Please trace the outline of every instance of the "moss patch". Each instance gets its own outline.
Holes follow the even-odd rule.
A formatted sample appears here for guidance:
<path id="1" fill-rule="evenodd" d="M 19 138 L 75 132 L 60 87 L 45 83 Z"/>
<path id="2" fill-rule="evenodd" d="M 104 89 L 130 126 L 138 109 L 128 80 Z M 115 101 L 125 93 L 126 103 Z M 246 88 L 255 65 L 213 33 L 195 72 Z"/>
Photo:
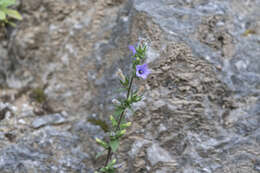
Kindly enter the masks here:
<path id="1" fill-rule="evenodd" d="M 248 29 L 241 35 L 245 36 L 249 36 L 251 34 L 256 34 L 256 31 L 254 30 Z"/>
<path id="2" fill-rule="evenodd" d="M 100 127 L 100 129 L 101 127 L 104 132 L 108 132 L 109 130 L 109 125 L 103 120 L 93 118 L 89 118 L 88 121 L 88 122 L 92 124 Z"/>
<path id="3" fill-rule="evenodd" d="M 35 88 L 34 90 L 33 88 L 31 95 L 30 94 L 31 98 L 40 103 L 42 103 L 46 101 L 46 96 L 43 89 L 41 88 Z"/>

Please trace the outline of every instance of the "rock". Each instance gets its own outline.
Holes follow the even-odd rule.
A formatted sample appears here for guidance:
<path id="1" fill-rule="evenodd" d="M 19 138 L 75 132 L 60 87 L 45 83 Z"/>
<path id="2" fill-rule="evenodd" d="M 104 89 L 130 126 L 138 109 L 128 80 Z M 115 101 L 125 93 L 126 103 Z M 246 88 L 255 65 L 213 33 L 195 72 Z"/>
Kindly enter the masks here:
<path id="1" fill-rule="evenodd" d="M 82 146 L 78 145 L 79 139 L 78 137 L 68 132 L 56 130 L 55 128 L 49 127 L 48 126 L 38 130 L 23 138 L 17 141 L 17 143 L 6 147 L 0 150 L 0 168 L 1 172 L 14 172 L 18 170 L 21 172 L 28 172 L 40 170 L 46 172 L 71 172 L 69 171 L 75 172 L 79 171 L 84 172 L 88 172 L 92 170 L 87 168 L 82 164 L 82 160 L 90 158 L 87 154 L 82 151 Z"/>
<path id="2" fill-rule="evenodd" d="M 168 152 L 156 144 L 153 144 L 152 146 L 147 149 L 148 160 L 149 160 L 152 166 L 153 166 L 159 162 L 173 162 L 173 160 Z"/>
<path id="3" fill-rule="evenodd" d="M 136 140 L 134 144 L 132 145 L 131 150 L 130 152 L 129 150 L 129 153 L 130 157 L 135 158 L 133 157 L 137 157 L 136 156 L 139 152 L 141 148 L 142 148 L 144 144 L 148 144 L 149 142 L 150 141 L 146 141 Z"/>
<path id="4" fill-rule="evenodd" d="M 32 127 L 35 128 L 39 128 L 43 126 L 50 125 L 56 125 L 61 124 L 67 122 L 67 121 L 62 115 L 57 113 L 58 114 L 45 115 L 36 119 L 32 122 Z"/>
<path id="5" fill-rule="evenodd" d="M 95 142 L 94 137 L 106 139 L 107 135 L 101 128 L 88 122 L 89 117 L 106 121 L 113 110 L 111 99 L 124 95 L 116 90 L 119 84 L 116 74 L 117 68 L 121 68 L 124 73 L 129 70 L 130 56 L 128 46 L 144 39 L 148 45 L 147 62 L 152 72 L 147 80 L 139 80 L 136 85 L 145 87 L 144 99 L 133 106 L 135 114 L 127 110 L 127 119 L 133 122 L 125 137 L 121 142 L 117 156 L 119 173 L 132 172 L 199 173 L 203 172 L 212 173 L 259 172 L 260 131 L 259 110 L 260 63 L 259 58 L 259 1 L 229 0 L 231 1 L 179 0 L 170 1 L 146 0 L 126 1 L 118 0 L 80 1 L 48 0 L 19 1 L 19 7 L 24 19 L 13 29 L 8 28 L 8 36 L 1 32 L 0 55 L 0 110 L 6 109 L 0 114 L 0 172 L 94 172 L 94 169 L 103 165 L 105 154 L 97 160 L 94 155 L 103 150 Z M 43 103 L 36 103 L 29 95 L 34 88 L 41 88 L 45 96 Z M 66 114 L 57 114 L 53 112 L 66 112 Z"/>

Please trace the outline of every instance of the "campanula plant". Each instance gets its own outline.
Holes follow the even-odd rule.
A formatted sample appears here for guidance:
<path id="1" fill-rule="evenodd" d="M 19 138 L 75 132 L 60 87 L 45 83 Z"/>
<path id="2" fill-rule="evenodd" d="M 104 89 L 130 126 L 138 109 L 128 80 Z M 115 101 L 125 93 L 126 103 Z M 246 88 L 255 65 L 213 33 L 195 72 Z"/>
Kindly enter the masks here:
<path id="1" fill-rule="evenodd" d="M 115 173 L 116 169 L 115 170 L 116 159 L 112 156 L 116 153 L 119 146 L 119 141 L 122 136 L 126 133 L 126 129 L 131 126 L 131 122 L 127 122 L 124 115 L 126 109 L 131 109 L 132 104 L 141 101 L 142 97 L 138 91 L 134 91 L 132 88 L 135 79 L 146 79 L 150 72 L 147 64 L 144 64 L 145 59 L 146 45 L 140 44 L 136 47 L 130 45 L 129 48 L 131 52 L 132 64 L 131 72 L 129 77 L 124 75 L 120 69 L 117 73 L 120 78 L 120 82 L 123 88 L 126 92 L 126 97 L 122 100 L 117 102 L 113 115 L 110 115 L 111 126 L 112 128 L 109 133 L 109 140 L 105 141 L 98 138 L 96 138 L 96 142 L 102 147 L 104 148 L 104 151 L 107 151 L 107 154 L 104 166 L 96 171 L 95 173 Z M 100 152 L 97 157 L 103 153 L 104 152 Z"/>

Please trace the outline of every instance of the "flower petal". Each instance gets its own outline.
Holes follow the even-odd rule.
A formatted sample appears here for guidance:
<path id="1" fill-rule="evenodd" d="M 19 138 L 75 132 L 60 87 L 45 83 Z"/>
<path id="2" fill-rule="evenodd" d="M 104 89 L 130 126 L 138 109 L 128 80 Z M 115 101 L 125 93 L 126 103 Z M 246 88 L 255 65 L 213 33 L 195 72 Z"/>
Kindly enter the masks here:
<path id="1" fill-rule="evenodd" d="M 133 53 L 134 56 L 136 54 L 136 50 L 134 46 L 133 45 L 129 45 L 129 48 Z"/>
<path id="2" fill-rule="evenodd" d="M 142 78 L 145 79 L 146 79 L 149 74 L 150 74 L 150 70 L 148 69 L 148 65 L 146 64 L 142 64 L 144 65 L 137 65 L 136 68 L 136 74 L 137 76 Z"/>

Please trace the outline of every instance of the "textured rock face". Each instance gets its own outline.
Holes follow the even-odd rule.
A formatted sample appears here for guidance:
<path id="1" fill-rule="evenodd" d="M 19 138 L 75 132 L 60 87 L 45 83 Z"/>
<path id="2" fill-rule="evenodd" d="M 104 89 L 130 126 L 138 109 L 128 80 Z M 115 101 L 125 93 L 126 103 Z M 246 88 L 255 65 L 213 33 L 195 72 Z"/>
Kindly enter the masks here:
<path id="1" fill-rule="evenodd" d="M 95 160 L 95 156 L 101 149 L 95 144 L 94 137 L 104 138 L 105 134 L 102 128 L 88 118 L 107 120 L 108 113 L 112 111 L 111 101 L 117 94 L 118 81 L 115 75 L 117 68 L 128 69 L 130 60 L 127 46 L 143 39 L 150 43 L 146 59 L 153 71 L 148 80 L 137 83 L 146 87 L 144 100 L 135 105 L 136 115 L 126 114 L 133 124 L 122 142 L 117 157 L 119 161 L 119 172 L 139 173 L 230 173 L 234 172 L 255 173 L 260 172 L 260 100 L 259 96 L 260 54 L 259 18 L 260 5 L 259 1 L 190 0 L 138 0 L 134 1 L 114 0 L 26 0 L 18 3 L 24 18 L 17 28 L 8 31 L 6 36 L 0 36 L 3 40 L 0 44 L 0 156 L 0 172 L 6 173 L 55 172 L 92 172 L 103 163 L 104 157 Z"/>

